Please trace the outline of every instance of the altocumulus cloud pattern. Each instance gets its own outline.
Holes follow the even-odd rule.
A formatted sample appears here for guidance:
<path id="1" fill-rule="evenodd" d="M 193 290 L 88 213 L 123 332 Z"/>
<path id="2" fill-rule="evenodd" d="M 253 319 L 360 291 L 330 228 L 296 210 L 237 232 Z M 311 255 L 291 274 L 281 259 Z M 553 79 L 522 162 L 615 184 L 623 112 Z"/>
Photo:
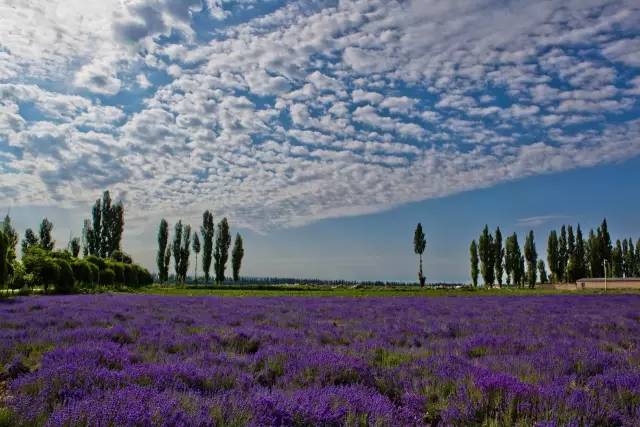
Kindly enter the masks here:
<path id="1" fill-rule="evenodd" d="M 373 212 L 404 203 L 492 185 L 506 180 L 627 159 L 640 153 L 640 12 L 637 1 L 403 1 L 381 0 L 351 1 L 99 0 L 3 0 L 0 4 L 0 196 L 14 205 L 43 204 L 70 206 L 87 203 L 106 187 L 125 198 L 132 209 L 147 212 L 199 212 L 204 205 L 233 216 L 236 222 L 257 229 L 303 224 L 322 218 Z"/>

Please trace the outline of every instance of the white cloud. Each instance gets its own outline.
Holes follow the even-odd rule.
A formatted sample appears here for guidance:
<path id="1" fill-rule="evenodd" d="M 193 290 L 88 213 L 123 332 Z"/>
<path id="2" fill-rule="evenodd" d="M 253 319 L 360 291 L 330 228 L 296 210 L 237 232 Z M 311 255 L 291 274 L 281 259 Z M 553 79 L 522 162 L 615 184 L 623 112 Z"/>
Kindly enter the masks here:
<path id="1" fill-rule="evenodd" d="M 0 5 L 0 141 L 7 141 L 13 152 L 0 156 L 0 195 L 13 204 L 88 204 L 104 186 L 126 195 L 132 212 L 197 214 L 204 206 L 232 216 L 237 224 L 259 228 L 300 224 L 326 217 L 373 212 L 403 203 L 488 186 L 507 180 L 621 160 L 640 154 L 640 128 L 637 111 L 640 84 L 637 66 L 637 34 L 629 37 L 640 16 L 632 1 L 615 1 L 516 3 L 505 9 L 495 3 L 466 0 L 461 2 L 357 0 L 337 2 L 291 2 L 262 15 L 260 2 L 232 3 L 216 0 L 199 0 L 19 1 Z M 252 7 L 251 19 L 224 20 Z"/>

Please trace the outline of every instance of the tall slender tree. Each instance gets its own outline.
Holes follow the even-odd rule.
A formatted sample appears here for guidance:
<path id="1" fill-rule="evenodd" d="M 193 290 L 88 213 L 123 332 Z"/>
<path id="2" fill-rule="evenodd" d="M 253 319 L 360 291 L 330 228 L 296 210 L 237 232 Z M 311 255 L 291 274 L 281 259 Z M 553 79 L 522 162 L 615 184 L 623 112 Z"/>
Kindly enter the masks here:
<path id="1" fill-rule="evenodd" d="M 494 257 L 494 262 L 495 278 L 497 282 L 499 287 L 502 287 L 504 267 L 503 264 L 504 254 L 504 250 L 502 244 L 502 235 L 499 227 L 497 227 L 495 233 L 494 246 L 495 250 Z"/>
<path id="2" fill-rule="evenodd" d="M 240 276 L 239 277 L 243 257 L 244 257 L 243 239 L 238 232 L 236 235 L 234 246 L 232 252 L 232 264 L 233 280 L 237 282 Z"/>
<path id="3" fill-rule="evenodd" d="M 422 228 L 421 223 L 418 223 L 415 230 L 414 235 L 414 253 L 419 255 L 419 270 L 418 275 L 420 286 L 423 287 L 425 283 L 425 278 L 423 274 L 423 270 L 422 257 L 424 251 L 426 247 L 426 239 Z"/>
<path id="4" fill-rule="evenodd" d="M 479 239 L 478 247 L 481 266 L 481 274 L 484 281 L 485 287 L 492 287 L 494 282 L 495 266 L 494 255 L 495 257 L 495 249 L 493 241 L 493 237 L 489 231 L 488 227 L 486 224 Z"/>
<path id="5" fill-rule="evenodd" d="M 74 258 L 77 258 L 79 255 L 81 247 L 80 240 L 78 237 L 73 237 L 75 238 L 71 238 L 68 244 L 68 249 Z"/>
<path id="6" fill-rule="evenodd" d="M 181 271 L 182 239 L 183 228 L 181 219 L 174 225 L 174 239 L 172 248 L 173 252 L 174 262 L 174 268 L 176 276 L 176 281 L 178 284 L 181 280 Z"/>
<path id="7" fill-rule="evenodd" d="M 2 225 L 2 230 L 7 240 L 8 248 L 7 254 L 7 258 L 10 271 L 17 256 L 16 253 L 16 249 L 19 239 L 18 233 L 12 225 L 11 217 L 7 214 L 4 219 Z"/>
<path id="8" fill-rule="evenodd" d="M 635 252 L 636 258 L 635 256 L 634 276 L 636 277 L 640 277 L 640 238 L 638 238 L 635 248 Z"/>
<path id="9" fill-rule="evenodd" d="M 551 275 L 551 281 L 554 283 L 561 281 L 559 266 L 560 265 L 559 258 L 559 248 L 557 234 L 555 230 L 552 230 L 549 235 L 547 246 L 547 261 Z"/>
<path id="10" fill-rule="evenodd" d="M 0 288 L 3 288 L 8 282 L 9 267 L 8 260 L 9 244 L 9 240 L 1 228 L 0 230 Z"/>
<path id="11" fill-rule="evenodd" d="M 199 236 L 197 232 L 198 231 L 194 231 L 193 236 L 193 250 L 195 254 L 195 261 L 194 276 L 194 280 L 197 285 L 198 282 L 197 276 L 198 264 L 198 256 L 201 250 L 201 246 Z"/>
<path id="12" fill-rule="evenodd" d="M 581 228 L 578 223 L 576 233 L 576 243 L 574 255 L 575 260 L 576 264 L 575 269 L 575 280 L 586 277 L 586 261 L 585 244 Z"/>
<path id="13" fill-rule="evenodd" d="M 189 264 L 189 260 L 191 245 L 191 225 L 185 225 L 183 230 L 182 239 L 182 244 L 180 250 L 180 279 L 183 284 L 186 282 Z"/>
<path id="14" fill-rule="evenodd" d="M 590 230 L 589 235 L 587 242 L 587 256 L 588 260 L 589 272 L 590 277 L 601 277 L 603 274 L 603 269 L 601 245 L 601 240 L 600 236 L 601 232 L 598 227 L 597 236 L 592 229 Z"/>
<path id="15" fill-rule="evenodd" d="M 91 231 L 89 234 L 90 239 L 89 246 L 89 255 L 101 256 L 101 243 L 102 239 L 101 235 L 102 225 L 102 211 L 101 206 L 102 204 L 101 199 L 97 199 L 94 204 L 92 211 L 92 222 Z"/>
<path id="16" fill-rule="evenodd" d="M 52 238 L 51 233 L 53 228 L 53 224 L 45 217 L 40 224 L 39 235 L 39 239 L 40 245 L 43 249 L 48 251 L 52 251 L 55 245 L 55 241 Z"/>
<path id="17" fill-rule="evenodd" d="M 169 270 L 172 253 L 172 244 L 170 241 L 167 245 L 164 256 L 164 262 L 163 271 L 166 272 L 167 278 L 167 282 L 168 280 Z"/>
<path id="18" fill-rule="evenodd" d="M 540 283 L 545 285 L 548 281 L 545 265 L 544 261 L 541 259 L 539 259 L 537 264 L 538 270 L 538 274 L 540 278 Z"/>
<path id="19" fill-rule="evenodd" d="M 25 234 L 21 244 L 22 254 L 24 257 L 29 249 L 30 248 L 36 246 L 39 244 L 38 238 L 31 228 L 27 228 L 25 231 Z"/>
<path id="20" fill-rule="evenodd" d="M 471 241 L 470 250 L 471 275 L 473 287 L 477 287 L 478 282 L 479 266 L 478 252 L 477 245 L 475 240 Z"/>
<path id="21" fill-rule="evenodd" d="M 534 238 L 534 234 L 533 230 L 530 230 L 525 241 L 524 249 L 524 253 L 527 264 L 527 281 L 529 288 L 534 288 L 536 283 L 536 279 L 537 257 L 537 253 Z"/>
<path id="22" fill-rule="evenodd" d="M 158 242 L 158 249 L 156 263 L 157 263 L 159 280 L 161 283 L 165 283 L 168 279 L 168 267 L 165 263 L 165 258 L 166 250 L 168 242 L 169 234 L 169 226 L 167 221 L 163 217 L 160 222 L 159 227 L 157 238 Z"/>
<path id="23" fill-rule="evenodd" d="M 612 245 L 611 238 L 608 231 L 608 225 L 605 217 L 600 227 L 601 232 L 600 235 L 600 243 L 602 263 L 606 260 L 608 266 L 607 270 L 607 274 L 610 275 L 611 269 L 610 267 L 612 263 Z"/>
<path id="24" fill-rule="evenodd" d="M 572 225 L 567 225 L 567 262 L 566 273 L 567 281 L 571 283 L 575 282 L 578 278 L 576 276 L 576 266 L 577 262 L 575 254 L 576 250 L 576 243 Z"/>
<path id="25" fill-rule="evenodd" d="M 625 262 L 625 277 L 634 277 L 635 273 L 636 260 L 636 256 L 635 252 L 638 248 L 634 249 L 633 240 L 630 238 L 626 240 L 627 244 L 627 249 L 624 264 Z"/>
<path id="26" fill-rule="evenodd" d="M 568 253 L 567 242 L 567 238 L 566 227 L 563 225 L 561 228 L 560 235 L 558 241 L 558 272 L 559 278 L 562 283 L 565 283 L 567 278 L 566 272 L 567 272 Z"/>
<path id="27" fill-rule="evenodd" d="M 209 273 L 211 265 L 213 250 L 214 227 L 213 215 L 208 210 L 203 213 L 203 223 L 201 227 L 201 233 L 203 241 L 203 250 L 202 265 L 205 277 L 205 283 L 209 283 Z"/>
<path id="28" fill-rule="evenodd" d="M 624 261 L 621 241 L 618 239 L 612 251 L 612 260 L 611 265 L 612 271 L 611 273 L 613 277 L 622 277 L 623 275 Z"/>
<path id="29" fill-rule="evenodd" d="M 218 225 L 216 242 L 214 256 L 215 263 L 214 264 L 214 268 L 216 275 L 216 282 L 221 285 L 225 279 L 225 272 L 229 249 L 231 243 L 231 239 L 228 222 L 226 218 L 223 218 Z"/>

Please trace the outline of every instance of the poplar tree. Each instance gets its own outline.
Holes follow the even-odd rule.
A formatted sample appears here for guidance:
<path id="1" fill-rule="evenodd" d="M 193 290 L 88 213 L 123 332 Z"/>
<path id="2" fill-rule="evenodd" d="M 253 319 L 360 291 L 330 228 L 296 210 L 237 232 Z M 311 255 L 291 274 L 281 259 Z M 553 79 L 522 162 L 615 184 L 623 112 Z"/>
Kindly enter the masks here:
<path id="1" fill-rule="evenodd" d="M 621 243 L 622 247 L 622 261 L 623 265 L 622 272 L 623 277 L 629 277 L 628 274 L 628 267 L 629 269 L 628 260 L 628 239 L 624 238 Z"/>
<path id="2" fill-rule="evenodd" d="M 634 275 L 636 277 L 640 277 L 640 238 L 638 238 L 635 248 L 635 252 Z"/>
<path id="3" fill-rule="evenodd" d="M 422 255 L 426 247 L 426 241 L 424 233 L 422 228 L 421 223 L 418 223 L 415 230 L 414 235 L 414 253 L 419 255 L 419 270 L 418 275 L 420 286 L 424 286 L 425 280 L 423 273 Z"/>
<path id="4" fill-rule="evenodd" d="M 606 218 L 604 218 L 600 227 L 600 246 L 602 263 L 606 260 L 609 266 L 607 273 L 608 275 L 612 261 L 612 244 L 608 229 Z"/>
<path id="5" fill-rule="evenodd" d="M 612 263 L 611 261 L 612 276 L 618 278 L 623 276 L 624 261 L 622 248 L 621 241 L 618 239 L 615 246 L 612 251 Z"/>
<path id="6" fill-rule="evenodd" d="M 18 234 L 15 229 L 12 225 L 10 216 L 7 214 L 4 219 L 2 225 L 2 230 L 7 240 L 7 261 L 10 269 L 17 256 L 16 253 L 16 249 L 19 238 Z"/>
<path id="7" fill-rule="evenodd" d="M 627 242 L 627 253 L 625 259 L 625 277 L 634 277 L 636 273 L 636 254 L 635 252 L 639 250 L 634 248 L 633 241 L 630 237 Z"/>
<path id="8" fill-rule="evenodd" d="M 41 248 L 47 251 L 52 251 L 55 245 L 55 241 L 52 238 L 51 233 L 53 228 L 53 224 L 45 217 L 40 224 L 39 235 L 39 243 Z"/>
<path id="9" fill-rule="evenodd" d="M 572 225 L 567 225 L 567 258 L 566 275 L 567 281 L 571 283 L 575 282 L 577 278 L 575 269 L 577 261 L 575 255 L 575 249 L 576 243 Z"/>
<path id="10" fill-rule="evenodd" d="M 4 287 L 8 280 L 9 268 L 8 261 L 9 243 L 9 239 L 0 228 L 0 287 Z"/>
<path id="11" fill-rule="evenodd" d="M 502 287 L 503 275 L 504 268 L 503 266 L 504 250 L 502 244 L 502 235 L 499 227 L 497 227 L 495 232 L 494 251 L 495 249 L 494 258 L 494 263 L 495 277 L 499 286 Z"/>
<path id="12" fill-rule="evenodd" d="M 495 249 L 492 236 L 490 233 L 487 224 L 485 227 L 479 239 L 478 247 L 481 266 L 481 274 L 484 281 L 485 287 L 492 287 L 494 282 L 495 266 L 494 256 L 495 254 Z"/>
<path id="13" fill-rule="evenodd" d="M 556 231 L 552 230 L 549 235 L 547 247 L 547 261 L 551 275 L 551 281 L 556 284 L 561 278 L 559 274 L 559 255 L 558 240 Z"/>
<path id="14" fill-rule="evenodd" d="M 74 237 L 69 241 L 68 248 L 69 252 L 71 253 L 74 258 L 77 258 L 79 255 L 81 247 L 80 240 L 78 237 Z"/>
<path id="15" fill-rule="evenodd" d="M 203 250 L 202 265 L 205 277 L 205 283 L 209 283 L 209 273 L 211 265 L 213 250 L 214 226 L 213 215 L 208 210 L 203 213 L 203 223 L 201 227 L 201 233 L 203 240 Z"/>
<path id="16" fill-rule="evenodd" d="M 475 240 L 471 241 L 470 250 L 471 275 L 473 287 L 477 287 L 478 279 L 478 272 L 479 274 L 478 265 L 479 261 L 478 256 L 478 252 L 477 245 Z"/>
<path id="17" fill-rule="evenodd" d="M 194 276 L 194 280 L 196 284 L 198 283 L 197 279 L 198 257 L 199 254 L 201 250 L 201 246 L 199 237 L 197 231 L 194 231 L 193 236 L 193 250 L 195 254 L 195 261 Z"/>
<path id="18" fill-rule="evenodd" d="M 533 230 L 530 230 L 527 237 L 525 241 L 524 250 L 524 255 L 527 262 L 527 282 L 530 288 L 534 289 L 536 282 L 537 254 Z"/>
<path id="19" fill-rule="evenodd" d="M 233 277 L 234 281 L 238 282 L 240 275 L 239 277 L 242 261 L 244 255 L 243 240 L 239 232 L 236 236 L 233 250 L 232 251 L 232 261 Z"/>
<path id="20" fill-rule="evenodd" d="M 182 244 L 180 248 L 180 278 L 183 285 L 186 281 L 188 271 L 191 242 L 191 225 L 185 225 L 182 236 Z"/>
<path id="21" fill-rule="evenodd" d="M 94 204 L 92 211 L 92 222 L 91 231 L 89 234 L 90 239 L 89 246 L 89 251 L 90 255 L 101 256 L 100 250 L 102 238 L 101 239 L 102 222 L 102 218 L 101 199 L 97 199 Z"/>
<path id="22" fill-rule="evenodd" d="M 29 248 L 33 247 L 39 244 L 38 238 L 31 228 L 27 228 L 25 231 L 25 234 L 21 244 L 22 254 L 24 257 L 29 249 Z"/>
<path id="23" fill-rule="evenodd" d="M 158 242 L 158 246 L 157 259 L 156 259 L 158 270 L 159 280 L 162 284 L 168 280 L 168 266 L 165 262 L 165 256 L 168 242 L 169 234 L 169 226 L 166 220 L 164 218 L 160 221 L 157 238 Z"/>
<path id="24" fill-rule="evenodd" d="M 170 241 L 167 245 L 166 250 L 164 256 L 164 264 L 163 271 L 166 272 L 167 277 L 166 278 L 168 282 L 168 275 L 172 253 L 172 244 Z"/>
<path id="25" fill-rule="evenodd" d="M 589 235 L 587 242 L 587 253 L 589 272 L 590 277 L 601 277 L 603 273 L 602 274 L 603 265 L 602 267 L 600 245 L 601 240 L 599 236 L 600 232 L 600 229 L 598 229 L 598 237 L 593 230 L 590 230 Z"/>
<path id="26" fill-rule="evenodd" d="M 566 276 L 568 257 L 567 240 L 566 227 L 563 225 L 561 228 L 560 234 L 558 242 L 558 273 L 560 281 L 564 284 L 567 280 L 567 274 Z"/>
<path id="27" fill-rule="evenodd" d="M 174 260 L 174 268 L 176 276 L 176 283 L 180 282 L 181 278 L 181 259 L 182 237 L 183 229 L 181 219 L 174 225 L 174 238 L 172 247 Z"/>
<path id="28" fill-rule="evenodd" d="M 542 284 L 546 284 L 548 280 L 544 261 L 541 259 L 539 259 L 537 264 L 539 277 L 540 277 L 540 283 Z"/>
<path id="29" fill-rule="evenodd" d="M 231 242 L 231 238 L 229 230 L 229 226 L 226 218 L 223 218 L 218 225 L 216 242 L 214 256 L 215 263 L 214 264 L 214 268 L 216 276 L 216 283 L 221 284 L 225 281 L 225 274 L 226 264 L 228 260 L 228 253 Z"/>
<path id="30" fill-rule="evenodd" d="M 578 224 L 576 232 L 576 243 L 574 255 L 575 260 L 576 264 L 575 271 L 575 280 L 577 280 L 585 277 L 587 273 L 586 270 L 586 262 L 585 243 L 583 237 L 582 231 L 580 225 Z"/>

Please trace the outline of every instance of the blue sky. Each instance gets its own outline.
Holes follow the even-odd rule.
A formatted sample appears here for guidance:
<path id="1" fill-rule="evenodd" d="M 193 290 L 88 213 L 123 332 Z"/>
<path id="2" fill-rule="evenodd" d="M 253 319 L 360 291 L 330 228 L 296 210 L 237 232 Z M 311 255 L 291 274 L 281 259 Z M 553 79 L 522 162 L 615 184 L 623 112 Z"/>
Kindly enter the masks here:
<path id="1" fill-rule="evenodd" d="M 640 12 L 633 1 L 369 1 L 81 0 L 52 1 L 36 0 L 0 3 L 0 210 L 10 209 L 20 231 L 48 215 L 56 224 L 56 238 L 65 244 L 70 233 L 77 235 L 94 199 L 106 188 L 127 204 L 125 249 L 148 266 L 153 266 L 156 227 L 161 217 L 199 224 L 202 210 L 212 209 L 217 219 L 225 215 L 247 239 L 246 274 L 411 280 L 416 273 L 410 245 L 414 223 L 422 220 L 428 235 L 427 273 L 430 280 L 466 280 L 468 243 L 486 223 L 523 234 L 531 226 L 537 232 L 540 253 L 549 228 L 564 222 L 580 222 L 588 229 L 607 215 L 613 232 L 638 237 L 638 157 L 640 147 Z"/>

